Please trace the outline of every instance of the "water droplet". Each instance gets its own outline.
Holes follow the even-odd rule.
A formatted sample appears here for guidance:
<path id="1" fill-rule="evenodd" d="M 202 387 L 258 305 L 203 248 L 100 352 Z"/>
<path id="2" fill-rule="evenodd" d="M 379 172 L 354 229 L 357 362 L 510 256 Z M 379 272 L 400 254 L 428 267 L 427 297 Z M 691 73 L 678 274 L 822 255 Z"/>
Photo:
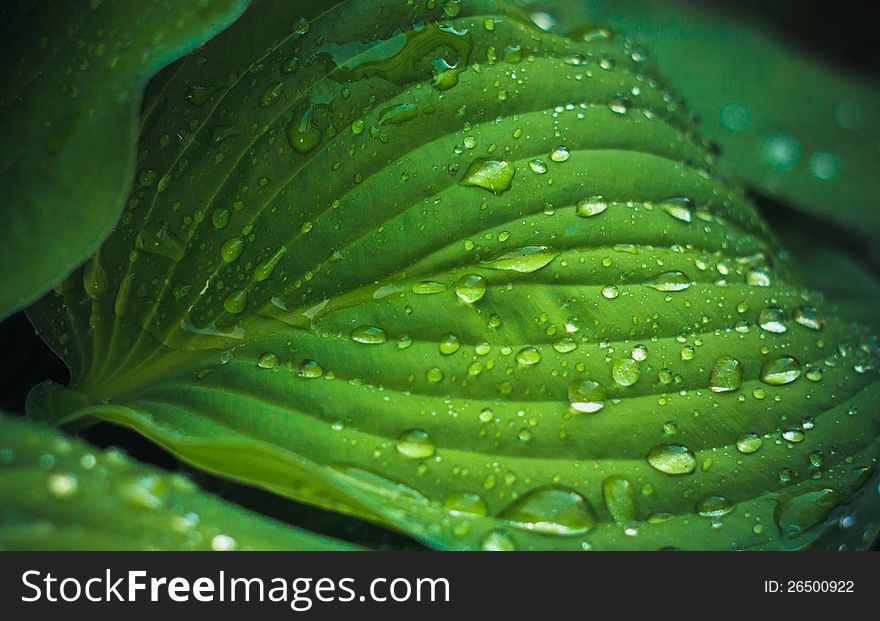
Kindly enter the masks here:
<path id="1" fill-rule="evenodd" d="M 602 196 L 593 196 L 582 199 L 576 204 L 576 215 L 582 217 L 591 217 L 599 214 L 605 211 L 609 207 Z"/>
<path id="2" fill-rule="evenodd" d="M 612 376 L 615 382 L 622 386 L 630 386 L 636 383 L 640 376 L 640 369 L 637 361 L 631 358 L 617 358 L 612 365 Z"/>
<path id="3" fill-rule="evenodd" d="M 630 99 L 623 97 L 617 97 L 609 101 L 608 106 L 611 111 L 617 114 L 623 115 L 627 113 L 631 105 Z"/>
<path id="4" fill-rule="evenodd" d="M 560 254 L 547 246 L 527 246 L 506 253 L 487 261 L 481 261 L 482 266 L 489 269 L 514 271 L 522 273 L 531 273 L 546 266 Z"/>
<path id="5" fill-rule="evenodd" d="M 605 404 L 605 391 L 603 386 L 597 382 L 590 380 L 579 380 L 571 384 L 568 390 L 568 396 L 571 408 L 578 412 L 589 413 L 593 413 L 602 409 Z"/>
<path id="6" fill-rule="evenodd" d="M 266 88 L 261 95 L 260 100 L 260 106 L 265 107 L 269 106 L 276 102 L 284 91 L 284 82 L 278 82 L 266 87 Z"/>
<path id="7" fill-rule="evenodd" d="M 65 499 L 72 497 L 79 491 L 79 482 L 76 476 L 70 473 L 64 472 L 56 472 L 49 475 L 48 480 L 48 490 L 51 495 L 56 498 Z"/>
<path id="8" fill-rule="evenodd" d="M 806 436 L 803 430 L 799 428 L 794 428 L 783 431 L 781 435 L 787 441 L 793 443 L 799 443 L 805 440 Z"/>
<path id="9" fill-rule="evenodd" d="M 481 541 L 481 548 L 485 551 L 515 551 L 516 547 L 514 542 L 510 535 L 500 530 L 492 530 L 485 535 Z"/>
<path id="10" fill-rule="evenodd" d="M 552 151 L 550 155 L 550 159 L 554 162 L 561 163 L 567 161 L 570 157 L 570 152 L 568 148 L 564 146 L 558 146 Z"/>
<path id="11" fill-rule="evenodd" d="M 275 354 L 271 352 L 265 352 L 259 356 L 258 361 L 258 366 L 262 368 L 268 369 L 272 369 L 276 368 L 280 365 L 280 361 L 279 357 Z"/>
<path id="12" fill-rule="evenodd" d="M 439 350 L 442 355 L 451 355 L 458 351 L 460 347 L 460 339 L 455 335 L 450 333 L 441 338 L 439 345 Z"/>
<path id="13" fill-rule="evenodd" d="M 538 159 L 534 159 L 529 162 L 529 166 L 532 171 L 538 174 L 545 174 L 548 169 L 546 163 L 542 160 Z"/>
<path id="14" fill-rule="evenodd" d="M 238 259 L 244 248 L 244 240 L 240 238 L 232 238 L 223 243 L 221 247 L 221 257 L 225 263 L 231 263 Z"/>
<path id="15" fill-rule="evenodd" d="M 225 534 L 218 534 L 211 539 L 211 549 L 214 551 L 231 551 L 236 549 L 237 543 L 235 539 Z"/>
<path id="16" fill-rule="evenodd" d="M 575 350 L 578 346 L 576 341 L 573 338 L 565 336 L 558 339 L 553 343 L 553 347 L 557 352 L 562 353 L 568 353 Z"/>
<path id="17" fill-rule="evenodd" d="M 515 168 L 511 162 L 487 158 L 472 161 L 461 182 L 462 185 L 470 187 L 479 187 L 487 190 L 496 195 L 500 195 L 510 189 L 515 172 Z"/>
<path id="18" fill-rule="evenodd" d="M 754 433 L 746 433 L 739 437 L 736 442 L 737 449 L 744 454 L 751 454 L 757 451 L 763 444 L 761 437 Z"/>
<path id="19" fill-rule="evenodd" d="M 322 130 L 315 126 L 313 122 L 314 109 L 309 106 L 298 111 L 287 128 L 287 134 L 288 140 L 292 148 L 299 153 L 306 154 L 316 147 L 323 140 L 323 134 Z"/>
<path id="20" fill-rule="evenodd" d="M 324 371 L 321 365 L 316 361 L 309 359 L 304 359 L 299 365 L 296 371 L 298 377 L 306 379 L 317 379 L 323 376 Z"/>
<path id="21" fill-rule="evenodd" d="M 587 500 L 575 491 L 562 488 L 548 487 L 531 491 L 513 502 L 499 514 L 499 518 L 507 520 L 517 527 L 544 534 L 561 535 L 578 535 L 586 533 L 593 529 L 596 523 L 595 512 Z"/>
<path id="22" fill-rule="evenodd" d="M 466 274 L 459 279 L 456 283 L 455 288 L 456 295 L 462 300 L 468 303 L 474 303 L 479 300 L 485 295 L 487 288 L 486 280 L 481 276 L 474 274 Z"/>
<path id="23" fill-rule="evenodd" d="M 793 382 L 799 378 L 801 374 L 801 365 L 799 361 L 792 357 L 788 356 L 782 356 L 774 360 L 768 361 L 763 367 L 760 374 L 760 379 L 767 384 L 772 385 L 784 385 Z"/>
<path id="24" fill-rule="evenodd" d="M 702 516 L 715 518 L 724 516 L 730 513 L 736 508 L 736 504 L 721 496 L 711 495 L 704 498 L 697 503 L 696 508 L 697 513 Z"/>
<path id="25" fill-rule="evenodd" d="M 760 310 L 758 318 L 759 326 L 763 329 L 768 332 L 780 334 L 787 331 L 787 327 L 784 323 L 786 319 L 785 312 L 781 307 L 771 306 Z"/>
<path id="26" fill-rule="evenodd" d="M 711 371 L 709 385 L 710 390 L 717 393 L 734 391 L 738 390 L 742 382 L 743 374 L 743 369 L 741 363 L 737 360 L 728 356 L 720 356 L 716 361 Z"/>
<path id="27" fill-rule="evenodd" d="M 613 299 L 617 298 L 620 294 L 619 288 L 614 285 L 611 285 L 603 287 L 602 292 L 602 296 L 608 299 Z"/>
<path id="28" fill-rule="evenodd" d="M 231 314 L 240 314 L 247 307 L 248 295 L 246 290 L 241 290 L 231 294 L 225 298 L 223 306 L 225 311 Z"/>
<path id="29" fill-rule="evenodd" d="M 387 343 L 387 334 L 381 328 L 373 326 L 361 326 L 352 331 L 351 336 L 352 340 L 362 343 L 374 345 Z"/>
<path id="30" fill-rule="evenodd" d="M 824 319 L 816 308 L 811 306 L 802 306 L 797 308 L 794 315 L 794 320 L 800 325 L 813 330 L 821 330 L 824 324 Z"/>
<path id="31" fill-rule="evenodd" d="M 645 285 L 658 291 L 669 292 L 675 292 L 685 290 L 691 286 L 691 282 L 687 275 L 680 271 L 671 271 L 659 275 Z"/>
<path id="32" fill-rule="evenodd" d="M 398 453 L 410 459 L 425 459 L 434 455 L 436 450 L 435 446 L 427 432 L 417 429 L 410 429 L 400 434 L 397 439 L 396 446 Z"/>
<path id="33" fill-rule="evenodd" d="M 541 359 L 541 356 L 538 350 L 533 347 L 525 347 L 516 354 L 516 360 L 518 364 L 525 366 L 531 366 L 539 363 Z"/>
<path id="34" fill-rule="evenodd" d="M 420 295 L 428 295 L 440 293 L 446 290 L 447 286 L 446 284 L 433 281 L 422 281 L 412 284 L 412 293 Z"/>
<path id="35" fill-rule="evenodd" d="M 635 493 L 632 484 L 626 478 L 618 476 L 613 476 L 605 479 L 602 484 L 603 497 L 607 508 L 615 522 L 622 525 L 626 525 L 632 523 L 636 518 L 636 514 Z"/>
<path id="36" fill-rule="evenodd" d="M 687 198 L 677 198 L 669 198 L 658 205 L 661 210 L 676 219 L 686 223 L 691 223 L 693 216 L 693 209 L 691 200 Z"/>
<path id="37" fill-rule="evenodd" d="M 696 468 L 696 455 L 687 447 L 682 445 L 670 444 L 665 444 L 657 446 L 650 450 L 646 457 L 648 462 L 652 467 L 661 472 L 672 475 L 681 475 L 693 473 Z"/>
<path id="38" fill-rule="evenodd" d="M 479 495 L 470 493 L 460 492 L 456 492 L 447 496 L 444 501 L 444 507 L 449 511 L 457 515 L 483 517 L 487 515 L 488 511 L 485 503 Z"/>
<path id="39" fill-rule="evenodd" d="M 146 223 L 137 236 L 135 244 L 137 249 L 153 254 L 179 261 L 184 256 L 185 244 L 173 234 L 169 226 L 163 222 L 151 221 Z"/>

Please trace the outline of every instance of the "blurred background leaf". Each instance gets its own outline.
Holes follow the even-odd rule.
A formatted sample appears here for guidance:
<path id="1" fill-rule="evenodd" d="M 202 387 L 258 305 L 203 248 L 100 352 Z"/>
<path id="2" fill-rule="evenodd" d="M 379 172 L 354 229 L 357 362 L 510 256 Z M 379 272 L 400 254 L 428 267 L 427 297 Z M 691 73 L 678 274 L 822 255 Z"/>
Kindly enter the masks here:
<path id="1" fill-rule="evenodd" d="M 236 18 L 245 8 L 248 0 L 199 0 L 192 2 L 121 0 L 113 2 L 51 2 L 40 0 L 19 0 L 0 7 L 0 29 L 3 64 L 0 70 L 0 133 L 4 143 L 0 155 L 0 195 L 4 196 L 0 217 L 0 261 L 5 279 L 0 291 L 0 319 L 26 305 L 51 288 L 94 251 L 116 223 L 133 178 L 141 96 L 146 83 L 158 69 L 200 45 Z"/>

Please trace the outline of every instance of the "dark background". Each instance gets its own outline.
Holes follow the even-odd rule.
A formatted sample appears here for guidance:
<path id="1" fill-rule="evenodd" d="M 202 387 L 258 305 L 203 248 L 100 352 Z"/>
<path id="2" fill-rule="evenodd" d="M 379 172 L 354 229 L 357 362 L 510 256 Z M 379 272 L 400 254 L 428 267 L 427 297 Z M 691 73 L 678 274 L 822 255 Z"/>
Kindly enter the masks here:
<path id="1" fill-rule="evenodd" d="M 764 25 L 813 55 L 824 58 L 869 81 L 880 82 L 880 36 L 877 31 L 876 4 L 855 0 L 820 1 L 814 0 L 682 0 L 697 7 L 711 6 L 752 22 Z M 83 433 L 86 439 L 100 446 L 120 445 L 135 458 L 168 469 L 185 470 L 203 486 L 223 496 L 234 497 L 236 502 L 285 521 L 367 545 L 388 548 L 419 548 L 418 544 L 398 535 L 348 517 L 344 518 L 279 498 L 269 493 L 214 478 L 199 472 L 190 471 L 173 457 L 132 432 L 105 424 L 99 424 Z M 69 375 L 64 365 L 35 333 L 24 313 L 19 313 L 0 323 L 0 410 L 22 414 L 27 394 L 32 386 L 46 379 L 65 384 Z M 755 197 L 773 224 L 774 217 L 783 217 L 789 208 L 762 197 Z M 846 236 L 821 222 L 828 236 L 845 244 Z"/>

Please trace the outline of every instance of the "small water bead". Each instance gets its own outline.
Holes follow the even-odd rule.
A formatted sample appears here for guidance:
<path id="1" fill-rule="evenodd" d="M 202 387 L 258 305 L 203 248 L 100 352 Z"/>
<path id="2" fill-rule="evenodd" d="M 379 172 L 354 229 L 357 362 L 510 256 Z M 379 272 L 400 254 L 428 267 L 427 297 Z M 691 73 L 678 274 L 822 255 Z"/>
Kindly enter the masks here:
<path id="1" fill-rule="evenodd" d="M 812 330 L 821 330 L 824 325 L 824 319 L 816 308 L 811 306 L 802 306 L 797 308 L 794 314 L 794 320 L 800 325 Z"/>
<path id="2" fill-rule="evenodd" d="M 825 461 L 825 457 L 822 453 L 818 451 L 813 451 L 808 456 L 809 463 L 811 468 L 815 469 L 819 469 L 824 465 Z"/>
<path id="3" fill-rule="evenodd" d="M 771 306 L 761 310 L 758 317 L 759 326 L 765 331 L 778 334 L 787 332 L 787 327 L 784 323 L 786 319 L 785 311 L 781 308 L 775 306 Z"/>
<path id="4" fill-rule="evenodd" d="M 618 287 L 614 285 L 611 285 L 603 287 L 602 292 L 602 296 L 608 299 L 613 299 L 617 298 L 620 294 Z"/>
<path id="5" fill-rule="evenodd" d="M 647 355 L 648 351 L 644 345 L 639 345 L 634 347 L 631 354 L 632 359 L 636 361 L 643 361 L 647 359 Z"/>
<path id="6" fill-rule="evenodd" d="M 500 530 L 492 530 L 485 535 L 481 541 L 481 549 L 484 551 L 515 551 L 516 547 L 514 542 L 510 535 Z"/>
<path id="7" fill-rule="evenodd" d="M 462 186 L 483 188 L 498 196 L 510 189 L 515 173 L 515 169 L 512 163 L 507 161 L 488 158 L 483 158 L 473 161 L 467 170 L 461 182 Z"/>
<path id="8" fill-rule="evenodd" d="M 476 517 L 485 517 L 488 513 L 487 507 L 483 499 L 477 494 L 461 492 L 456 492 L 447 496 L 444 501 L 444 507 L 453 514 L 467 517 L 471 516 Z"/>
<path id="9" fill-rule="evenodd" d="M 534 159 L 529 162 L 529 166 L 532 171 L 538 174 L 545 174 L 548 169 L 546 163 L 542 160 L 538 159 Z"/>
<path id="10" fill-rule="evenodd" d="M 596 526 L 596 514 L 587 499 L 572 490 L 556 487 L 544 487 L 527 493 L 516 500 L 501 512 L 498 517 L 510 522 L 516 527 L 544 534 L 568 536 L 587 533 Z"/>
<path id="11" fill-rule="evenodd" d="M 760 374 L 760 378 L 764 383 L 775 386 L 788 384 L 793 382 L 799 378 L 801 374 L 801 365 L 798 360 L 790 356 L 782 356 L 774 360 L 768 361 L 762 368 Z"/>
<path id="12" fill-rule="evenodd" d="M 416 429 L 411 429 L 403 432 L 399 435 L 396 442 L 396 446 L 398 453 L 405 457 L 412 459 L 425 459 L 433 456 L 436 452 L 436 448 L 428 433 L 422 430 Z"/>
<path id="13" fill-rule="evenodd" d="M 731 513 L 736 508 L 736 504 L 731 502 L 723 496 L 711 495 L 704 498 L 698 502 L 695 508 L 698 514 L 705 517 L 711 517 L 715 518 L 722 517 Z"/>
<path id="14" fill-rule="evenodd" d="M 576 215 L 585 218 L 594 216 L 602 213 L 607 210 L 608 205 L 604 198 L 600 196 L 592 196 L 580 200 L 576 206 Z"/>
<path id="15" fill-rule="evenodd" d="M 592 413 L 597 412 L 604 407 L 606 397 L 604 387 L 600 384 L 592 380 L 585 379 L 576 381 L 568 388 L 568 396 L 571 408 L 578 412 L 587 413 Z"/>
<path id="16" fill-rule="evenodd" d="M 632 484 L 626 478 L 619 476 L 611 476 L 602 481 L 602 491 L 605 504 L 614 521 L 621 525 L 628 525 L 636 520 L 636 508 L 635 493 Z"/>
<path id="17" fill-rule="evenodd" d="M 688 289 L 691 285 L 691 281 L 687 275 L 680 271 L 670 271 L 657 276 L 650 281 L 646 283 L 646 286 L 659 291 L 666 292 L 676 292 Z"/>
<path id="18" fill-rule="evenodd" d="M 441 338 L 439 345 L 439 350 L 442 355 L 451 355 L 458 351 L 460 347 L 460 339 L 454 334 L 450 333 Z"/>
<path id="19" fill-rule="evenodd" d="M 671 198 L 664 201 L 658 205 L 660 209 L 672 217 L 678 220 L 689 224 L 693 218 L 693 208 L 691 200 L 687 198 Z"/>
<path id="20" fill-rule="evenodd" d="M 375 326 L 361 326 L 352 331 L 351 335 L 351 339 L 360 343 L 375 345 L 387 343 L 387 335 L 383 329 Z"/>
<path id="21" fill-rule="evenodd" d="M 475 274 L 468 274 L 461 277 L 455 284 L 455 292 L 458 297 L 465 302 L 473 304 L 485 296 L 487 288 L 487 282 L 483 277 Z"/>
<path id="22" fill-rule="evenodd" d="M 640 376 L 640 369 L 637 361 L 631 358 L 617 358 L 612 365 L 612 376 L 615 382 L 620 385 L 625 387 L 630 386 L 636 383 Z"/>
<path id="23" fill-rule="evenodd" d="M 564 146 L 558 146 L 552 151 L 550 155 L 550 159 L 554 162 L 561 163 L 567 161 L 570 157 L 570 152 L 568 148 Z"/>
<path id="24" fill-rule="evenodd" d="M 306 379 L 317 379 L 323 376 L 324 371 L 321 365 L 316 361 L 309 359 L 304 359 L 299 365 L 296 372 L 297 376 Z"/>
<path id="25" fill-rule="evenodd" d="M 518 364 L 525 366 L 531 366 L 537 364 L 541 361 L 541 356 L 539 351 L 533 347 L 525 347 L 518 352 L 515 358 Z"/>
<path id="26" fill-rule="evenodd" d="M 271 352 L 263 352 L 259 357 L 257 363 L 260 368 L 269 369 L 273 369 L 277 368 L 280 364 L 280 358 L 275 354 Z"/>
<path id="27" fill-rule="evenodd" d="M 503 254 L 487 261 L 481 261 L 482 266 L 489 269 L 515 271 L 521 273 L 532 273 L 544 267 L 554 260 L 560 253 L 546 246 L 526 246 Z"/>
<path id="28" fill-rule="evenodd" d="M 739 437 L 736 442 L 737 449 L 744 454 L 751 454 L 757 451 L 761 447 L 763 442 L 760 436 L 754 433 L 746 433 Z"/>
<path id="29" fill-rule="evenodd" d="M 649 464 L 657 470 L 666 474 L 675 475 L 680 475 L 689 474 L 695 471 L 697 463 L 695 454 L 686 446 L 674 444 L 663 444 L 655 447 L 650 450 L 646 458 Z"/>
<path id="30" fill-rule="evenodd" d="M 63 472 L 54 472 L 49 475 L 47 483 L 49 492 L 54 498 L 66 499 L 75 495 L 79 489 L 79 481 L 76 476 L 71 473 Z"/>
<path id="31" fill-rule="evenodd" d="M 822 369 L 815 367 L 808 367 L 805 372 L 805 376 L 808 380 L 813 382 L 817 382 L 821 381 L 823 377 L 823 373 Z"/>
<path id="32" fill-rule="evenodd" d="M 710 373 L 709 387 L 712 392 L 718 393 L 735 391 L 739 389 L 742 383 L 743 373 L 743 368 L 740 362 L 736 359 L 729 356 L 720 356 L 716 361 Z"/>
<path id="33" fill-rule="evenodd" d="M 782 438 L 789 442 L 794 443 L 799 443 L 804 441 L 806 437 L 804 431 L 799 428 L 792 428 L 782 432 Z"/>

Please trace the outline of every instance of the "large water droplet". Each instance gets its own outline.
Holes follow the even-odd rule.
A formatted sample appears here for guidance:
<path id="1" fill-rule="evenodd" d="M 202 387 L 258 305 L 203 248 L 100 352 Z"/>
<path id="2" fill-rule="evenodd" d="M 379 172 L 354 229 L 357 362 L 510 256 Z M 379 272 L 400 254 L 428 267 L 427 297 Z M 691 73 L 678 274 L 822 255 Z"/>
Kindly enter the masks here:
<path id="1" fill-rule="evenodd" d="M 455 293 L 460 299 L 468 303 L 474 303 L 479 300 L 485 295 L 487 288 L 486 280 L 481 276 L 474 274 L 466 274 L 459 279 L 455 285 Z"/>
<path id="2" fill-rule="evenodd" d="M 702 516 L 716 518 L 721 517 L 730 513 L 736 508 L 736 504 L 721 496 L 711 495 L 702 499 L 697 503 L 696 508 L 697 513 Z"/>
<path id="3" fill-rule="evenodd" d="M 592 217 L 606 211 L 608 205 L 602 196 L 592 196 L 580 200 L 576 206 L 576 215 L 582 217 Z"/>
<path id="4" fill-rule="evenodd" d="M 802 306 L 796 309 L 794 316 L 795 321 L 802 326 L 814 330 L 821 330 L 824 324 L 824 319 L 816 308 L 811 306 Z"/>
<path id="5" fill-rule="evenodd" d="M 744 454 L 751 454 L 757 451 L 762 446 L 762 440 L 760 436 L 754 433 L 746 433 L 739 437 L 736 442 L 737 449 Z"/>
<path id="6" fill-rule="evenodd" d="M 711 371 L 709 385 L 710 390 L 718 393 L 736 391 L 741 386 L 743 375 L 743 369 L 741 363 L 737 360 L 729 356 L 720 356 L 716 361 Z"/>
<path id="7" fill-rule="evenodd" d="M 681 475 L 693 473 L 697 464 L 695 454 L 687 446 L 672 444 L 663 444 L 655 447 L 650 450 L 646 457 L 649 464 L 657 470 L 664 473 L 672 475 Z"/>
<path id="8" fill-rule="evenodd" d="M 681 271 L 670 271 L 657 276 L 646 284 L 648 287 L 665 292 L 675 292 L 688 289 L 691 285 L 689 277 Z"/>
<path id="9" fill-rule="evenodd" d="M 351 336 L 352 340 L 362 343 L 375 345 L 378 344 L 383 344 L 387 342 L 387 335 L 383 329 L 375 326 L 361 326 L 352 331 Z"/>
<path id="10" fill-rule="evenodd" d="M 615 382 L 622 386 L 630 386 L 636 383 L 640 376 L 640 370 L 638 362 L 631 358 L 617 358 L 612 365 L 612 376 Z"/>
<path id="11" fill-rule="evenodd" d="M 436 448 L 433 442 L 427 432 L 417 429 L 410 429 L 400 434 L 397 439 L 396 446 L 398 453 L 410 459 L 423 459 L 431 457 L 435 454 Z"/>
<path id="12" fill-rule="evenodd" d="M 613 476 L 605 479 L 602 484 L 603 497 L 607 508 L 612 517 L 618 524 L 626 525 L 636 520 L 636 514 L 635 494 L 632 484 L 626 478 L 618 476 Z"/>
<path id="13" fill-rule="evenodd" d="M 605 406 L 605 391 L 603 386 L 597 382 L 587 379 L 576 381 L 568 388 L 568 396 L 571 408 L 579 412 L 592 413 L 599 411 Z"/>
<path id="14" fill-rule="evenodd" d="M 586 533 L 593 529 L 596 523 L 595 512 L 587 500 L 575 491 L 562 488 L 548 487 L 534 490 L 516 500 L 499 514 L 499 518 L 507 520 L 517 527 L 545 534 L 562 535 L 578 535 Z"/>
<path id="15" fill-rule="evenodd" d="M 522 273 L 530 273 L 538 270 L 547 265 L 560 254 L 547 246 L 527 246 L 506 253 L 490 260 L 481 262 L 482 266 L 490 269 L 515 271 Z"/>
<path id="16" fill-rule="evenodd" d="M 779 334 L 786 332 L 787 328 L 784 322 L 786 318 L 785 311 L 781 308 L 775 306 L 771 306 L 760 310 L 758 318 L 759 327 L 768 332 Z"/>
<path id="17" fill-rule="evenodd" d="M 691 200 L 687 198 L 677 198 L 669 198 L 658 205 L 661 210 L 676 219 L 689 224 L 693 218 L 693 209 Z"/>
<path id="18" fill-rule="evenodd" d="M 479 187 L 487 190 L 496 195 L 500 195 L 510 189 L 515 172 L 515 168 L 511 162 L 487 158 L 472 161 L 461 182 L 462 186 Z"/>
<path id="19" fill-rule="evenodd" d="M 801 365 L 798 360 L 790 356 L 782 356 L 774 360 L 768 361 L 763 367 L 760 373 L 760 377 L 762 381 L 770 385 L 783 385 L 791 383 L 798 379 L 801 374 Z"/>
<path id="20" fill-rule="evenodd" d="M 488 512 L 487 507 L 484 501 L 479 495 L 470 493 L 460 492 L 456 492 L 447 496 L 444 501 L 444 507 L 449 511 L 457 515 L 482 517 L 486 516 Z"/>

